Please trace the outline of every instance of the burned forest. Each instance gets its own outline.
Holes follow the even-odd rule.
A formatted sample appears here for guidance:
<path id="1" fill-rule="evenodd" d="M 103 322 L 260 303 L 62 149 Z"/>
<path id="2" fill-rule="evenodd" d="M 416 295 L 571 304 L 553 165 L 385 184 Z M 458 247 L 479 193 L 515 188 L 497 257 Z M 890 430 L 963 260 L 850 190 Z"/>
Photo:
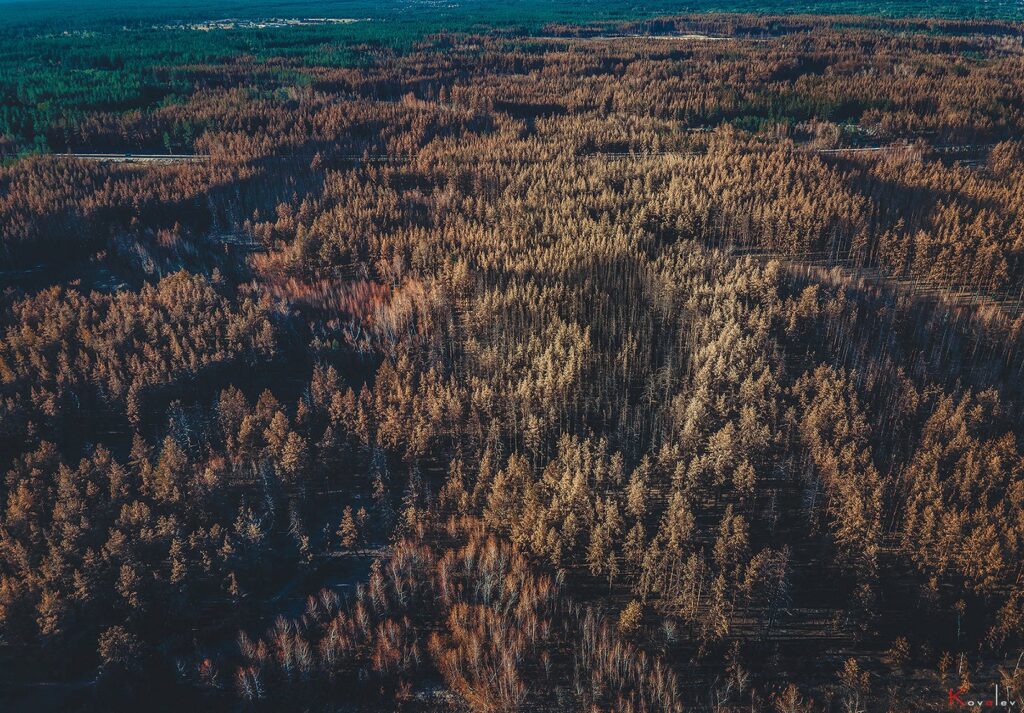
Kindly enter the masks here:
<path id="1" fill-rule="evenodd" d="M 1016 704 L 1024 660 L 1024 25 L 1010 19 L 731 14 L 664 15 L 610 20 L 584 18 L 388 30 L 379 19 L 196 23 L 100 18 L 71 32 L 33 18 L 0 29 L 0 634 L 0 709 L 15 711 L 409 712 L 770 713 L 925 711 Z"/>

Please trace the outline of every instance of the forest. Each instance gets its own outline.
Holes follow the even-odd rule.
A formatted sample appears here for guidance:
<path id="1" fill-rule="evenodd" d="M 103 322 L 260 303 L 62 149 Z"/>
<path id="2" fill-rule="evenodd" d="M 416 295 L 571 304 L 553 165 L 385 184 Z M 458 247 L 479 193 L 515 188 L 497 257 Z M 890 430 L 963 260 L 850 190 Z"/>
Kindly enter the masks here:
<path id="1" fill-rule="evenodd" d="M 949 710 L 1024 700 L 1024 408 L 1024 27 L 1013 18 L 760 14 L 532 16 L 514 25 L 472 14 L 443 28 L 420 23 L 422 7 L 397 29 L 371 19 L 202 25 L 210 19 L 107 21 L 61 30 L 31 14 L 0 28 L 0 660 L 0 709 L 16 711 L 408 712 L 785 713 Z"/>

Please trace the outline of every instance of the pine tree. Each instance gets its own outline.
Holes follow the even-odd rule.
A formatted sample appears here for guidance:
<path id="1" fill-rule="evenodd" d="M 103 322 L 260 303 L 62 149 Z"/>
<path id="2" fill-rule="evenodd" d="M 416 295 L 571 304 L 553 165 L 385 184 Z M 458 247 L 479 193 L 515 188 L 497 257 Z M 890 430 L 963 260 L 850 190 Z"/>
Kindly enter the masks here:
<path id="1" fill-rule="evenodd" d="M 168 435 L 164 440 L 157 464 L 152 473 L 152 478 L 148 486 L 149 491 L 155 499 L 165 502 L 177 502 L 182 498 L 181 485 L 187 475 L 188 461 L 186 456 L 172 436 Z"/>
<path id="2" fill-rule="evenodd" d="M 182 541 L 177 536 L 172 539 L 168 558 L 171 564 L 170 581 L 175 584 L 182 584 L 186 579 L 188 570 Z"/>
<path id="3" fill-rule="evenodd" d="M 623 546 L 623 557 L 628 567 L 632 569 L 638 569 L 642 563 L 646 553 L 647 545 L 645 528 L 641 522 L 637 522 L 630 530 Z"/>
<path id="4" fill-rule="evenodd" d="M 618 629 L 623 635 L 630 636 L 635 635 L 639 629 L 643 615 L 643 609 L 642 605 L 639 601 L 634 599 L 629 602 L 620 614 L 618 624 Z"/>
<path id="5" fill-rule="evenodd" d="M 359 540 L 359 530 L 351 506 L 346 506 L 343 513 L 342 519 L 336 534 L 339 539 L 339 544 L 342 549 L 351 551 L 355 546 Z"/>
<path id="6" fill-rule="evenodd" d="M 290 433 L 287 417 L 285 416 L 284 412 L 279 410 L 273 416 L 263 435 L 265 444 L 265 453 L 268 458 L 279 461 L 282 457 L 286 442 Z"/>
<path id="7" fill-rule="evenodd" d="M 106 669 L 117 666 L 130 671 L 136 671 L 140 669 L 142 662 L 142 645 L 137 636 L 122 626 L 113 626 L 103 631 L 98 640 L 98 652 L 102 666 Z"/>
<path id="8" fill-rule="evenodd" d="M 304 471 L 308 460 L 308 453 L 305 439 L 292 430 L 287 435 L 280 454 L 280 462 L 281 468 L 289 482 L 296 482 Z"/>
<path id="9" fill-rule="evenodd" d="M 629 515 L 635 518 L 643 518 L 647 512 L 648 484 L 650 473 L 650 466 L 646 456 L 632 473 L 626 493 L 626 510 Z"/>

